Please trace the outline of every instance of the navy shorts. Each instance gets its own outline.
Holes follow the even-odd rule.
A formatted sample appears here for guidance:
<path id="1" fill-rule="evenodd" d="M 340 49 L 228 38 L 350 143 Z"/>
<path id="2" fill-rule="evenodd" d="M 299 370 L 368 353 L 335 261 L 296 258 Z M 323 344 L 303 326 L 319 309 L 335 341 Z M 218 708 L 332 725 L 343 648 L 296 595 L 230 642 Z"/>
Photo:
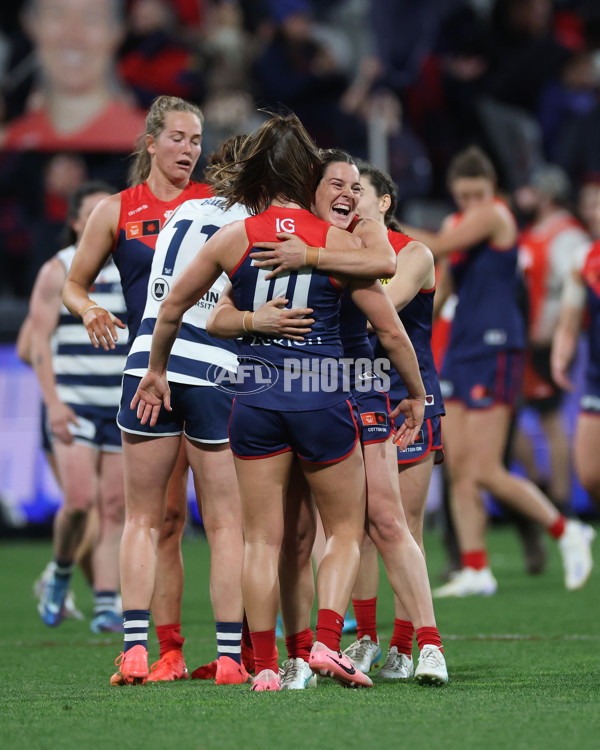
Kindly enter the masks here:
<path id="1" fill-rule="evenodd" d="M 579 400 L 579 404 L 581 412 L 593 415 L 600 415 L 600 379 L 596 378 L 592 375 L 588 374 L 586 377 L 583 392 Z"/>
<path id="2" fill-rule="evenodd" d="M 423 459 L 432 451 L 437 452 L 433 463 L 438 464 L 444 462 L 444 456 L 442 436 L 441 416 L 439 415 L 428 419 L 424 420 L 418 436 L 414 443 L 403 450 L 397 449 L 397 461 L 399 465 L 405 465 L 419 462 Z"/>
<path id="3" fill-rule="evenodd" d="M 87 445 L 100 451 L 117 453 L 122 451 L 121 433 L 116 421 L 116 408 L 69 404 L 70 408 L 77 414 L 78 425 L 70 424 L 69 429 L 73 436 L 75 444 Z M 47 417 L 47 411 L 44 410 L 45 425 L 42 433 L 50 442 L 50 453 L 52 448 L 53 437 Z"/>
<path id="4" fill-rule="evenodd" d="M 281 412 L 254 407 L 234 400 L 229 427 L 230 443 L 233 454 L 242 459 L 260 459 L 291 451 L 304 461 L 316 464 L 330 464 L 343 460 L 355 449 L 359 436 L 356 407 L 349 399 L 329 408 L 310 411 Z"/>
<path id="5" fill-rule="evenodd" d="M 377 443 L 386 441 L 390 437 L 392 430 L 392 421 L 389 416 L 390 410 L 389 398 L 387 393 L 376 391 L 361 392 L 353 390 L 353 396 L 358 408 L 358 421 L 361 431 L 361 440 L 363 444 Z"/>
<path id="6" fill-rule="evenodd" d="M 444 362 L 440 379 L 442 394 L 445 401 L 462 403 L 466 408 L 475 410 L 490 408 L 498 404 L 506 404 L 514 409 L 521 393 L 525 354 L 522 350 L 510 350 L 467 360 L 455 360 L 449 353 Z"/>
<path id="7" fill-rule="evenodd" d="M 137 417 L 137 408 L 132 410 L 129 406 L 142 378 L 126 374 L 123 378 L 121 405 L 117 419 L 119 427 L 126 432 L 146 436 L 165 436 L 185 434 L 187 438 L 198 442 L 216 444 L 228 442 L 228 423 L 231 411 L 233 396 L 215 387 L 170 383 L 172 412 L 161 408 L 157 423 L 154 427 L 141 424 Z"/>

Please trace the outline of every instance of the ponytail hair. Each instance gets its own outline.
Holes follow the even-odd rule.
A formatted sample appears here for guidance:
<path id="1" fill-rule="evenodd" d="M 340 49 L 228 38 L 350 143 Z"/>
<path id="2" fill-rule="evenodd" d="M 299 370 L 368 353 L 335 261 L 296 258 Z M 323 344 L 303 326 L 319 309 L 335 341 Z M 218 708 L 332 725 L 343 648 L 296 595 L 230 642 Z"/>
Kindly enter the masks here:
<path id="1" fill-rule="evenodd" d="M 146 136 L 150 135 L 156 139 L 165 128 L 167 114 L 171 112 L 181 112 L 190 113 L 196 116 L 202 126 L 204 119 L 201 109 L 197 105 L 177 97 L 163 95 L 154 100 L 146 116 L 145 131 L 138 137 L 133 155 L 133 160 L 128 173 L 128 185 L 132 186 L 143 183 L 149 177 L 151 166 L 151 157 L 147 149 Z"/>
<path id="2" fill-rule="evenodd" d="M 283 115 L 275 114 L 241 143 L 242 154 L 231 163 L 211 166 L 205 172 L 216 193 L 226 198 L 228 207 L 238 202 L 244 204 L 251 213 L 258 213 L 266 209 L 274 199 L 295 203 L 309 211 L 321 173 L 321 162 L 318 149 L 297 116 L 293 114 Z"/>

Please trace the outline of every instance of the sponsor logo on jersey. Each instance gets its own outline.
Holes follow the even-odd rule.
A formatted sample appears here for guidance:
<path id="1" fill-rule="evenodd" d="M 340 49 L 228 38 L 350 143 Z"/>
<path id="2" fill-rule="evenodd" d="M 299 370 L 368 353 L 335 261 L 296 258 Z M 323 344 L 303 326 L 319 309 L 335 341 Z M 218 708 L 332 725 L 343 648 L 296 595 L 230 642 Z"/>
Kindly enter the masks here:
<path id="1" fill-rule="evenodd" d="M 362 424 L 365 426 L 383 425 L 387 425 L 387 415 L 383 412 L 366 412 L 360 414 Z"/>
<path id="2" fill-rule="evenodd" d="M 281 219 L 277 218 L 276 221 L 276 230 L 278 234 L 282 232 L 291 234 L 295 234 L 295 223 L 294 219 L 290 218 L 285 218 Z"/>
<path id="3" fill-rule="evenodd" d="M 137 214 L 137 213 L 148 208 L 148 204 L 143 204 L 143 205 L 129 211 L 128 214 L 130 216 Z"/>
<path id="4" fill-rule="evenodd" d="M 488 329 L 484 334 L 483 340 L 486 345 L 495 346 L 501 346 L 505 344 L 507 340 L 507 335 L 505 330 L 499 329 Z"/>
<path id="5" fill-rule="evenodd" d="M 162 301 L 165 297 L 169 291 L 169 284 L 164 278 L 160 277 L 154 280 L 151 286 L 151 293 L 153 298 L 157 301 Z"/>
<path id="6" fill-rule="evenodd" d="M 160 232 L 160 220 L 153 220 L 134 222 L 126 222 L 126 239 L 135 239 L 140 237 L 156 235 Z"/>

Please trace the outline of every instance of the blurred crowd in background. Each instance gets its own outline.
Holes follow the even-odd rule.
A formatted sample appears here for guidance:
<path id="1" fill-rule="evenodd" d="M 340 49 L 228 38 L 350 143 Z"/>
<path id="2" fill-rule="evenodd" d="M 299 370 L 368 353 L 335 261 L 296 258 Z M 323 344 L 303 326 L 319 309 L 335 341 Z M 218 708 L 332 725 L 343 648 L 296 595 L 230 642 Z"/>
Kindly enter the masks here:
<path id="1" fill-rule="evenodd" d="M 565 170 L 559 198 L 576 206 L 583 187 L 584 213 L 600 180 L 600 4 L 595 0 L 304 0 L 17 0 L 0 6 L 0 307 L 3 313 L 2 339 L 13 339 L 39 267 L 61 247 L 68 195 L 87 178 L 103 178 L 121 189 L 126 186 L 127 158 L 143 125 L 144 111 L 157 94 L 172 94 L 200 103 L 206 117 L 203 150 L 205 159 L 229 135 L 253 130 L 265 116 L 260 110 L 289 108 L 297 113 L 320 147 L 340 147 L 389 171 L 399 188 L 400 220 L 434 228 L 449 206 L 444 174 L 452 155 L 475 142 L 491 154 L 500 174 L 500 189 L 512 198 L 531 182 L 536 169 L 550 161 Z M 515 209 L 527 219 L 527 200 Z"/>

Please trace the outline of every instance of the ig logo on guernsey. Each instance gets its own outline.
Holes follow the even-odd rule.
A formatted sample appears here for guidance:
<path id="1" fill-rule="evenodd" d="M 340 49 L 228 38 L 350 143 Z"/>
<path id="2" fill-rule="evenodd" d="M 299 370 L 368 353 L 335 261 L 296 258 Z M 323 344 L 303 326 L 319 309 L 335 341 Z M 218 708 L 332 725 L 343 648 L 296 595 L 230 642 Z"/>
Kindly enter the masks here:
<path id="1" fill-rule="evenodd" d="M 236 371 L 229 370 L 219 365 L 212 365 L 208 368 L 206 378 L 215 384 L 217 388 L 229 394 L 244 393 L 258 393 L 269 389 L 278 381 L 279 375 L 278 371 L 270 362 L 254 355 L 251 359 L 245 359 L 239 363 Z"/>

